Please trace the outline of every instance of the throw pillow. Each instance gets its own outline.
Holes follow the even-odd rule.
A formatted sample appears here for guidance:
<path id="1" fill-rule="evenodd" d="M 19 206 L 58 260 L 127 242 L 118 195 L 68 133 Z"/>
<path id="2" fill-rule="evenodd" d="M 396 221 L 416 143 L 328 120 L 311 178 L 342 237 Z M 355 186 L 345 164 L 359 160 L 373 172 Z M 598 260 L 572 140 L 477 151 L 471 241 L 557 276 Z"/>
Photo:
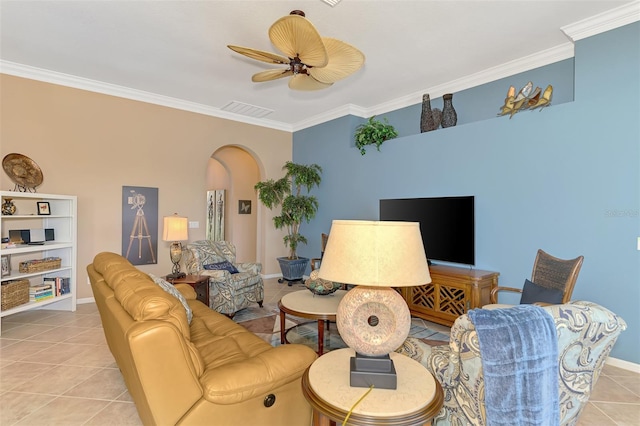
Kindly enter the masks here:
<path id="1" fill-rule="evenodd" d="M 165 291 L 173 296 L 179 300 L 185 309 L 188 322 L 190 325 L 193 317 L 192 310 L 183 295 L 170 283 L 163 279 L 152 274 L 149 275 L 157 285 L 158 285 Z"/>
<path id="2" fill-rule="evenodd" d="M 233 264 L 228 261 L 224 261 L 222 262 L 211 264 L 207 264 L 203 265 L 204 269 L 207 270 L 226 270 L 232 274 L 240 273 L 239 272 L 239 271 Z"/>
<path id="3" fill-rule="evenodd" d="M 524 285 L 522 294 L 520 304 L 532 304 L 538 302 L 543 302 L 553 304 L 562 304 L 563 292 L 557 289 L 551 289 L 540 286 L 527 279 Z"/>

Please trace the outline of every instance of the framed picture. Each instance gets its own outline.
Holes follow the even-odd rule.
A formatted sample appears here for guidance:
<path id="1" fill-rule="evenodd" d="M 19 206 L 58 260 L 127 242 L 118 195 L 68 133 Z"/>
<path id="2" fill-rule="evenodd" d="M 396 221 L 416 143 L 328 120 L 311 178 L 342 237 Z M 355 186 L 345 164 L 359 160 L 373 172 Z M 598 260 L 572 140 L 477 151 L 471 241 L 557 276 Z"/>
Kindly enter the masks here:
<path id="1" fill-rule="evenodd" d="M 207 214 L 206 237 L 207 240 L 218 241 L 223 241 L 225 238 L 225 189 L 213 190 L 207 191 Z"/>
<path id="2" fill-rule="evenodd" d="M 49 202 L 37 202 L 37 214 L 40 215 L 49 215 L 51 214 L 50 210 L 50 206 Z"/>
<path id="3" fill-rule="evenodd" d="M 238 214 L 251 214 L 251 200 L 239 200 L 238 205 L 238 210 L 239 208 Z"/>
<path id="4" fill-rule="evenodd" d="M 122 186 L 122 228 L 121 232 L 122 256 L 126 258 L 134 265 L 157 264 L 156 254 L 158 249 L 158 188 L 131 186 Z"/>
<path id="5" fill-rule="evenodd" d="M 1 275 L 2 277 L 10 275 L 11 270 L 10 261 L 10 257 L 7 255 L 3 256 L 1 256 Z"/>

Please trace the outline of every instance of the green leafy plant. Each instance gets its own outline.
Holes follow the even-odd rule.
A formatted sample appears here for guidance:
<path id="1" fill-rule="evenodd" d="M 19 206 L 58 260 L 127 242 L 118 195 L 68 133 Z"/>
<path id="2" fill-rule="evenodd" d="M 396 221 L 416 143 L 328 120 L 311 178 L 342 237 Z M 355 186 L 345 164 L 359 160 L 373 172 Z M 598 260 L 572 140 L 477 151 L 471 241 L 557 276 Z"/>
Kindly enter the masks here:
<path id="1" fill-rule="evenodd" d="M 285 176 L 278 180 L 271 179 L 257 183 L 254 188 L 258 193 L 258 198 L 268 209 L 281 208 L 281 214 L 272 218 L 276 229 L 286 228 L 287 234 L 284 238 L 285 245 L 289 250 L 289 259 L 298 259 L 297 248 L 300 243 L 307 244 L 307 239 L 300 232 L 300 227 L 303 221 L 308 222 L 314 218 L 319 206 L 317 199 L 313 196 L 302 194 L 302 188 L 306 188 L 307 193 L 315 186 L 320 186 L 322 169 L 318 164 L 307 165 L 297 164 L 289 161 L 282 167 L 286 172 Z"/>
<path id="2" fill-rule="evenodd" d="M 376 145 L 376 149 L 380 152 L 380 147 L 384 141 L 395 138 L 399 135 L 393 126 L 389 124 L 386 118 L 382 121 L 376 119 L 374 115 L 365 122 L 356 127 L 354 138 L 356 146 L 360 151 L 361 155 L 366 154 L 366 145 Z"/>

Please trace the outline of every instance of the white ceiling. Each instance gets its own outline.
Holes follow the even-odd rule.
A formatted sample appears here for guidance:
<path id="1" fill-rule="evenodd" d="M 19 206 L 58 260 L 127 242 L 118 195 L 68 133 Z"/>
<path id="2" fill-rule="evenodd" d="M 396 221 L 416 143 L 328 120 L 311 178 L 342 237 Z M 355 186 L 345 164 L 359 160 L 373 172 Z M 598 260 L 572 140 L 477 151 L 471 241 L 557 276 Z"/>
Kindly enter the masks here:
<path id="1" fill-rule="evenodd" d="M 1 0 L 0 5 L 0 72 L 132 98 L 291 131 L 350 113 L 364 117 L 420 102 L 422 93 L 430 93 L 432 98 L 573 56 L 573 45 L 570 38 L 576 39 L 638 20 L 640 2 L 627 0 L 505 1 L 470 0 L 466 1 L 343 0 L 333 8 L 320 0 L 272 1 L 117 1 L 75 0 L 17 1 Z M 301 9 L 323 36 L 338 38 L 359 48 L 366 56 L 364 68 L 326 90 L 307 92 L 290 91 L 285 79 L 262 83 L 251 83 L 252 74 L 274 66 L 246 58 L 227 49 L 227 43 L 280 53 L 271 46 L 267 34 L 270 24 L 294 9 Z M 274 111 L 260 119 L 239 116 L 220 110 L 234 100 Z"/>

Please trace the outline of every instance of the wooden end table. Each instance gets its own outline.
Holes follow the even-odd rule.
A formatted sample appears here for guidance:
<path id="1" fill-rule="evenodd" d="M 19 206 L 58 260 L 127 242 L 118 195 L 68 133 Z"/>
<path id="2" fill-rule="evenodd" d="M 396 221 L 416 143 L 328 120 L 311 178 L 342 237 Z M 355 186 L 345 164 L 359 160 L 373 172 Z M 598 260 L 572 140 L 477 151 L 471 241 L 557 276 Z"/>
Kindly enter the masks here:
<path id="1" fill-rule="evenodd" d="M 175 279 L 169 279 L 165 277 L 167 281 L 174 285 L 179 284 L 187 284 L 191 286 L 196 292 L 197 296 L 197 300 L 201 301 L 209 308 L 209 277 L 204 275 L 186 275 L 186 277 Z"/>
<path id="2" fill-rule="evenodd" d="M 326 321 L 336 321 L 336 315 L 338 306 L 347 291 L 343 290 L 339 290 L 329 295 L 314 295 L 310 290 L 302 290 L 286 294 L 281 298 L 278 304 L 280 311 L 280 332 L 282 344 L 288 343 L 286 339 L 285 320 L 287 314 L 309 319 L 316 320 L 318 324 L 318 354 L 322 356 L 324 349 L 324 334 Z"/>
<path id="3" fill-rule="evenodd" d="M 394 352 L 390 354 L 397 372 L 397 389 L 373 389 L 354 409 L 347 423 L 354 426 L 379 425 L 409 426 L 420 425 L 430 425 L 432 420 L 442 408 L 444 400 L 444 394 L 441 386 L 424 366 L 409 357 Z M 318 358 L 305 372 L 302 378 L 302 388 L 304 396 L 313 408 L 313 426 L 328 426 L 342 423 L 354 404 L 367 392 L 369 388 L 351 387 L 349 383 L 350 358 L 355 355 L 355 351 L 349 348 L 332 351 Z"/>

